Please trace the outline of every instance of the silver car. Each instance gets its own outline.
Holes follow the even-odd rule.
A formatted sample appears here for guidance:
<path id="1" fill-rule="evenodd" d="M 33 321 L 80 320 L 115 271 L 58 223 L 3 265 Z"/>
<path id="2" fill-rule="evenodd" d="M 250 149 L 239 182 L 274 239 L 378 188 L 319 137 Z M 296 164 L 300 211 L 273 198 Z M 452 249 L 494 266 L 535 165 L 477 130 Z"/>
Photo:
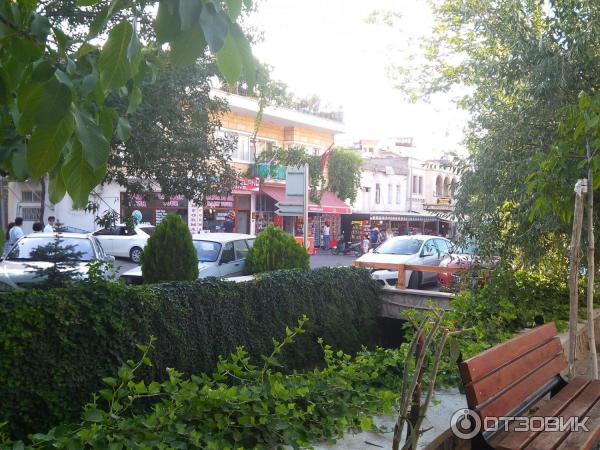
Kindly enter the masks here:
<path id="1" fill-rule="evenodd" d="M 426 235 L 409 235 L 390 238 L 378 247 L 361 257 L 357 261 L 380 263 L 405 264 L 432 266 L 439 266 L 441 261 L 448 253 L 452 245 L 451 241 L 441 237 Z M 419 289 L 426 284 L 433 283 L 437 284 L 437 273 L 421 271 L 417 272 L 406 270 L 405 275 L 405 287 Z M 396 287 L 399 272 L 391 270 L 372 270 L 372 277 L 385 286 Z"/>
<path id="2" fill-rule="evenodd" d="M 0 263 L 0 290 L 14 289 L 28 287 L 33 284 L 43 282 L 44 278 L 38 275 L 37 270 L 51 267 L 53 262 L 41 259 L 37 256 L 35 250 L 53 243 L 59 238 L 60 246 L 72 248 L 73 252 L 77 252 L 81 254 L 74 263 L 73 270 L 75 274 L 74 278 L 85 279 L 89 268 L 89 263 L 94 260 L 113 262 L 115 257 L 106 255 L 96 238 L 88 234 L 66 233 L 34 233 L 21 238 L 14 244 Z"/>

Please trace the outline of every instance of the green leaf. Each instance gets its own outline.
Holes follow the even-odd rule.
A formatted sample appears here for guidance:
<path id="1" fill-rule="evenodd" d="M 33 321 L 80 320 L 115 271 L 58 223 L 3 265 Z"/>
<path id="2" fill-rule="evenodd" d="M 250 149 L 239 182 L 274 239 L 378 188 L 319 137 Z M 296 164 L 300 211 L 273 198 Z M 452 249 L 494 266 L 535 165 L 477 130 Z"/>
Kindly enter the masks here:
<path id="1" fill-rule="evenodd" d="M 50 201 L 55 204 L 61 201 L 64 197 L 66 193 L 66 188 L 65 184 L 60 168 L 58 168 L 51 172 L 49 177 L 48 192 Z"/>
<path id="2" fill-rule="evenodd" d="M 17 441 L 19 442 L 15 442 L 12 447 L 12 450 L 24 450 L 24 445 L 22 441 Z"/>
<path id="3" fill-rule="evenodd" d="M 19 145 L 16 149 L 12 154 L 11 163 L 11 167 L 14 177 L 18 180 L 25 180 L 29 178 L 30 174 L 27 163 L 27 148 L 23 145 Z"/>
<path id="4" fill-rule="evenodd" d="M 175 67 L 182 67 L 194 63 L 199 57 L 203 55 L 206 45 L 203 35 L 199 27 L 194 27 L 194 28 L 184 31 L 171 42 L 170 60 Z"/>
<path id="5" fill-rule="evenodd" d="M 32 83 L 23 86 L 18 92 L 17 103 L 18 109 L 21 114 L 18 120 L 17 128 L 19 133 L 23 135 L 27 134 L 33 127 L 35 122 L 35 114 L 44 94 L 44 87 L 42 83 Z"/>
<path id="6" fill-rule="evenodd" d="M 181 27 L 181 31 L 187 30 L 197 26 L 197 22 L 199 18 L 202 7 L 202 4 L 200 0 L 179 0 L 179 14 Z"/>
<path id="7" fill-rule="evenodd" d="M 229 22 L 227 17 L 220 11 L 218 11 L 212 1 L 209 1 L 203 5 L 199 20 L 205 39 L 209 46 L 212 53 L 215 54 L 222 48 L 229 30 Z"/>
<path id="8" fill-rule="evenodd" d="M 97 409 L 87 409 L 84 411 L 83 418 L 84 420 L 90 422 L 98 423 L 103 422 L 104 418 L 104 416 L 102 412 Z"/>
<path id="9" fill-rule="evenodd" d="M 129 101 L 128 108 L 126 113 L 131 114 L 135 112 L 138 108 L 141 103 L 142 99 L 142 92 L 140 88 L 136 86 L 131 90 L 131 91 L 129 95 Z"/>
<path id="10" fill-rule="evenodd" d="M 37 179 L 42 177 L 46 173 L 56 166 L 59 160 L 62 150 L 73 132 L 74 126 L 74 120 L 73 115 L 69 113 L 57 124 L 43 127 L 39 126 L 35 128 L 28 144 L 27 161 L 33 178 Z"/>
<path id="11" fill-rule="evenodd" d="M 101 0 L 77 0 L 76 3 L 77 6 L 92 6 L 97 4 L 100 3 Z"/>
<path id="12" fill-rule="evenodd" d="M 83 43 L 78 49 L 75 53 L 75 58 L 78 60 L 82 58 L 88 54 L 96 50 L 98 48 L 88 43 Z"/>
<path id="13" fill-rule="evenodd" d="M 223 46 L 216 55 L 217 66 L 229 84 L 234 85 L 239 80 L 242 70 L 242 61 L 234 38 L 232 33 L 229 33 L 226 38 Z"/>
<path id="14" fill-rule="evenodd" d="M 53 78 L 44 84 L 42 96 L 39 103 L 35 108 L 35 116 L 36 124 L 40 126 L 47 126 L 55 124 L 59 122 L 68 114 L 72 100 L 72 95 L 70 89 L 64 84 Z"/>
<path id="15" fill-rule="evenodd" d="M 365 416 L 361 418 L 360 423 L 360 427 L 363 432 L 371 430 L 373 423 L 372 418 L 367 416 Z"/>
<path id="16" fill-rule="evenodd" d="M 232 23 L 235 23 L 241 12 L 242 6 L 242 0 L 226 0 L 227 8 L 228 6 L 229 17 Z"/>
<path id="17" fill-rule="evenodd" d="M 103 166 L 108 160 L 110 149 L 109 141 L 105 137 L 102 128 L 85 112 L 74 106 L 73 111 L 75 119 L 75 133 L 82 147 L 82 152 L 87 163 L 95 170 Z"/>
<path id="18" fill-rule="evenodd" d="M 61 173 L 67 191 L 72 199 L 74 208 L 82 208 L 87 205 L 90 192 L 101 180 L 106 171 L 106 166 L 101 167 L 95 171 L 88 163 L 84 156 L 81 144 L 74 139 L 71 150 L 62 168 Z"/>
<path id="19" fill-rule="evenodd" d="M 160 43 L 170 42 L 172 40 L 181 32 L 181 26 L 178 8 L 179 2 L 176 0 L 160 0 L 157 15 L 154 24 L 157 40 Z"/>
<path id="20" fill-rule="evenodd" d="M 234 25 L 232 29 L 232 33 L 235 40 L 240 57 L 242 61 L 244 77 L 249 89 L 252 90 L 256 82 L 256 73 L 257 71 L 256 62 L 249 43 L 246 37 L 238 25 Z"/>
<path id="21" fill-rule="evenodd" d="M 114 27 L 110 32 L 107 40 L 102 49 L 98 62 L 98 68 L 102 85 L 105 90 L 112 89 L 117 89 L 124 85 L 132 76 L 132 70 L 128 57 L 128 50 L 132 37 L 133 31 L 130 23 L 123 21 Z"/>
<path id="22" fill-rule="evenodd" d="M 131 127 L 128 120 L 124 117 L 119 117 L 117 124 L 117 127 L 116 132 L 118 137 L 124 142 L 128 140 L 131 134 Z"/>

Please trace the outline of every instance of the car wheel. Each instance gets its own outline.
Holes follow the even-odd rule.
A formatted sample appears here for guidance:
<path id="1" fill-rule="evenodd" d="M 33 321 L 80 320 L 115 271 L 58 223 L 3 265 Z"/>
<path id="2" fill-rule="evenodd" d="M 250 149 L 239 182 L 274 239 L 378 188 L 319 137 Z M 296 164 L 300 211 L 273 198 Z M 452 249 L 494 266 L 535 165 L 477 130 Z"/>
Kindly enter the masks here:
<path id="1" fill-rule="evenodd" d="M 141 260 L 142 249 L 138 247 L 135 247 L 130 250 L 130 257 L 131 261 L 137 264 L 139 264 Z"/>
<path id="2" fill-rule="evenodd" d="M 408 288 L 411 289 L 418 289 L 420 288 L 421 280 L 421 276 L 420 272 L 413 272 L 410 277 L 409 279 Z"/>

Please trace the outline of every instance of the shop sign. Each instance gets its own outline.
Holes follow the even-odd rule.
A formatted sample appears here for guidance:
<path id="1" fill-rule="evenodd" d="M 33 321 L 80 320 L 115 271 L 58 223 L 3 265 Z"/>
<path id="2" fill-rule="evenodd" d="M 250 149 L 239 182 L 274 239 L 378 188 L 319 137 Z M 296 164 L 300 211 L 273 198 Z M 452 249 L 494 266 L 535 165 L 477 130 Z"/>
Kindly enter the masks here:
<path id="1" fill-rule="evenodd" d="M 206 206 L 210 208 L 229 208 L 229 209 L 233 208 L 234 200 L 233 196 L 225 196 L 211 195 L 207 197 Z"/>
<path id="2" fill-rule="evenodd" d="M 129 194 L 129 206 L 137 208 L 146 208 L 150 207 L 159 208 L 187 208 L 188 203 L 183 195 L 178 195 L 170 197 L 166 197 L 161 193 L 154 193 L 152 198 L 146 199 L 142 194 Z"/>
<path id="3" fill-rule="evenodd" d="M 447 205 L 447 206 L 451 205 L 451 199 L 448 197 L 438 197 L 437 200 L 437 205 Z"/>
<path id="4" fill-rule="evenodd" d="M 196 233 L 200 233 L 203 229 L 203 212 L 202 207 L 198 206 L 192 202 L 189 202 L 188 207 L 188 227 L 191 233 L 195 234 Z"/>
<path id="5" fill-rule="evenodd" d="M 260 181 L 258 177 L 253 178 L 249 178 L 239 177 L 237 180 L 237 185 L 234 189 L 235 192 L 259 192 L 259 185 Z"/>

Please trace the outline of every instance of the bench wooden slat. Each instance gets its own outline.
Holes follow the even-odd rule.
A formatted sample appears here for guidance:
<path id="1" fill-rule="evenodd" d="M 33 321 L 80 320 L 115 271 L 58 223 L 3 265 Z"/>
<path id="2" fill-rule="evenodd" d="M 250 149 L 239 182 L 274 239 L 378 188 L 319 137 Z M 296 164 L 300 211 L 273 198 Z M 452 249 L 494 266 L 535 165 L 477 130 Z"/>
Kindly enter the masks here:
<path id="1" fill-rule="evenodd" d="M 575 449 L 586 450 L 590 450 L 600 438 L 600 401 L 597 401 L 595 405 L 584 415 L 590 418 L 585 424 L 589 431 L 590 432 L 571 432 L 568 436 L 561 444 L 558 448 L 558 450 L 571 450 Z"/>
<path id="2" fill-rule="evenodd" d="M 567 418 L 584 416 L 598 400 L 600 397 L 600 380 L 593 380 L 587 386 L 560 414 L 561 417 Z M 544 431 L 538 434 L 535 439 L 525 448 L 529 450 L 551 450 L 556 448 L 566 437 L 570 432 L 566 430 L 564 431 Z M 576 446 L 574 450 L 578 448 Z"/>
<path id="3" fill-rule="evenodd" d="M 529 397 L 547 384 L 552 378 L 557 376 L 564 367 L 565 364 L 564 355 L 560 354 L 555 357 L 526 376 L 514 384 L 505 388 L 504 390 L 484 403 L 475 408 L 482 419 L 488 416 L 500 417 L 509 415 L 511 413 Z"/>
<path id="4" fill-rule="evenodd" d="M 538 346 L 542 343 L 549 340 L 557 335 L 556 327 L 554 323 L 548 323 L 516 337 L 483 352 L 461 363 L 460 368 L 461 376 L 465 384 L 473 382 L 483 377 L 499 367 L 511 361 L 517 357 Z"/>
<path id="5" fill-rule="evenodd" d="M 586 386 L 590 383 L 590 379 L 582 377 L 576 377 L 570 382 L 553 397 L 535 412 L 535 416 L 546 417 L 555 417 L 570 404 L 573 399 L 577 397 Z M 524 448 L 539 432 L 534 431 L 524 432 L 501 431 L 494 438 L 493 443 L 493 447 L 501 450 L 519 450 Z M 513 423 L 512 430 L 518 424 Z"/>
<path id="6" fill-rule="evenodd" d="M 545 363 L 559 355 L 563 355 L 562 346 L 558 337 L 555 337 L 530 350 L 512 361 L 508 364 L 490 372 L 487 376 L 465 386 L 465 391 L 469 405 L 478 405 L 497 394 L 520 378 L 525 374 L 532 372 Z"/>

